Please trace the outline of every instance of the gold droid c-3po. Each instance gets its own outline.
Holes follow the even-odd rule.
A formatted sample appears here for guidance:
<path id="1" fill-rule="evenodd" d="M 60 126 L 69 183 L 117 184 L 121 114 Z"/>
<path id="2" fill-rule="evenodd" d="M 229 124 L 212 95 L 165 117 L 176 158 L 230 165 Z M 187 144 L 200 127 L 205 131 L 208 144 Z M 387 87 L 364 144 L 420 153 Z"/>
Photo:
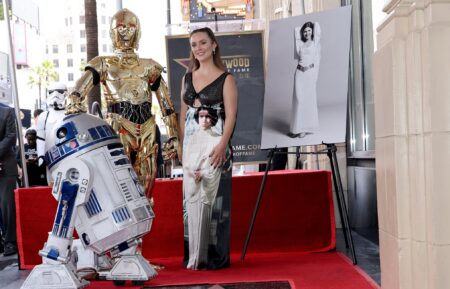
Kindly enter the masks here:
<path id="1" fill-rule="evenodd" d="M 175 158 L 178 147 L 178 128 L 176 114 L 168 92 L 167 86 L 162 76 L 163 67 L 152 59 L 139 58 L 136 52 L 140 36 L 140 23 L 136 15 L 127 9 L 122 9 L 114 15 L 111 21 L 110 34 L 114 49 L 114 55 L 96 57 L 88 63 L 82 76 L 76 83 L 75 87 L 69 98 L 66 113 L 71 114 L 86 111 L 84 103 L 86 96 L 93 86 L 101 84 L 104 97 L 107 107 L 106 119 L 120 136 L 121 141 L 128 156 L 145 189 L 147 197 L 151 199 L 151 191 L 156 172 L 156 163 L 158 148 L 156 140 L 156 125 L 154 117 L 151 113 L 152 99 L 152 92 L 154 92 L 159 103 L 169 139 L 168 143 L 164 145 L 163 155 L 166 160 Z"/>

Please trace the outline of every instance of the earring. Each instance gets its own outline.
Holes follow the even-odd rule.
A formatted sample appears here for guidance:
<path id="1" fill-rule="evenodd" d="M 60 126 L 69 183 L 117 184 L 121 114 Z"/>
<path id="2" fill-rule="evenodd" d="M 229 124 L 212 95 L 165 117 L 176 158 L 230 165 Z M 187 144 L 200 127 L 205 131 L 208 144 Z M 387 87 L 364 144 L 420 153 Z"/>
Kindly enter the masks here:
<path id="1" fill-rule="evenodd" d="M 213 49 L 213 55 L 215 55 L 215 49 Z"/>

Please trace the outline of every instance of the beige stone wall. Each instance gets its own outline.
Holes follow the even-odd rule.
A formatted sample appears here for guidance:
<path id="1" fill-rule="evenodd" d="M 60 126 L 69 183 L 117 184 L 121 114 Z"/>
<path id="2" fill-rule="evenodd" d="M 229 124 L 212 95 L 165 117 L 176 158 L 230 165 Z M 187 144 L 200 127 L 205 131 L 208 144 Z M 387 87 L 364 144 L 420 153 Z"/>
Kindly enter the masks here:
<path id="1" fill-rule="evenodd" d="M 378 28 L 378 49 L 374 55 L 374 81 L 376 136 L 376 158 L 380 247 L 382 289 L 412 288 L 417 289 L 435 289 L 450 288 L 450 227 L 447 223 L 450 219 L 450 178 L 448 174 L 450 170 L 450 0 L 394 0 L 387 1 L 384 10 L 389 16 Z"/>

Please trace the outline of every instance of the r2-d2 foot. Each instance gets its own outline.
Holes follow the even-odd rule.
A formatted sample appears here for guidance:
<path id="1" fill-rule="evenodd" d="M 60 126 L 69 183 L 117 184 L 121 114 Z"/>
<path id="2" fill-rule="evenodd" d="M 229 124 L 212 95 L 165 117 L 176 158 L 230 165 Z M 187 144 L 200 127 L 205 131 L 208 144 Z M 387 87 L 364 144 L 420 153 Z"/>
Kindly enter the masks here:
<path id="1" fill-rule="evenodd" d="M 46 141 L 46 163 L 54 181 L 52 194 L 59 201 L 53 228 L 44 247 L 39 253 L 43 258 L 43 264 L 35 267 L 21 288 L 84 288 L 88 283 L 80 280 L 72 263 L 75 257 L 72 251 L 73 229 L 77 230 L 83 248 L 93 251 L 96 255 L 101 256 L 109 252 L 112 257 L 112 267 L 108 273 L 102 272 L 100 276 L 106 279 L 124 281 L 129 280 L 143 282 L 152 278 L 157 274 L 142 256 L 136 252 L 126 253 L 129 248 L 135 246 L 137 240 L 150 231 L 154 214 L 132 167 L 115 132 L 107 123 L 96 117 L 86 114 L 67 115 L 61 122 L 56 124 L 50 139 Z M 79 257 L 84 255 L 78 252 Z"/>
<path id="2" fill-rule="evenodd" d="M 110 252 L 112 256 L 112 268 L 108 270 L 99 270 L 99 277 L 108 280 L 113 280 L 115 284 L 119 285 L 123 284 L 126 280 L 130 280 L 136 285 L 144 282 L 151 278 L 155 277 L 157 273 L 151 265 L 141 254 L 137 252 L 137 242 L 136 241 L 127 244 L 123 244 L 121 249 L 119 245 Z M 124 248 L 128 246 L 128 250 Z"/>

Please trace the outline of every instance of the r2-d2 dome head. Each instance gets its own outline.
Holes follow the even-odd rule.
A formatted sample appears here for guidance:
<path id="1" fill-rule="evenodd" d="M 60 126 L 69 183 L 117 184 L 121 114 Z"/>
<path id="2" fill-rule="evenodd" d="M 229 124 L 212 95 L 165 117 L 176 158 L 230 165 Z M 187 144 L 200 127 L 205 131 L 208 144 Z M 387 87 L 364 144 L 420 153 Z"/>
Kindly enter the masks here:
<path id="1" fill-rule="evenodd" d="M 57 110 L 63 110 L 65 107 L 65 99 L 67 95 L 67 88 L 65 84 L 61 83 L 57 82 L 59 83 L 54 83 L 49 86 L 47 91 L 47 103 L 49 107 L 49 108 Z"/>
<path id="2" fill-rule="evenodd" d="M 55 125 L 50 138 L 46 139 L 46 163 L 54 181 L 53 192 L 54 197 L 64 192 L 59 193 L 57 189 L 72 186 L 85 186 L 84 193 L 80 192 L 85 198 L 78 202 L 75 227 L 84 246 L 90 248 L 99 255 L 111 249 L 127 248 L 129 244 L 150 231 L 151 226 L 154 215 L 143 189 L 116 133 L 105 121 L 92 115 L 83 113 L 66 116 Z"/>

